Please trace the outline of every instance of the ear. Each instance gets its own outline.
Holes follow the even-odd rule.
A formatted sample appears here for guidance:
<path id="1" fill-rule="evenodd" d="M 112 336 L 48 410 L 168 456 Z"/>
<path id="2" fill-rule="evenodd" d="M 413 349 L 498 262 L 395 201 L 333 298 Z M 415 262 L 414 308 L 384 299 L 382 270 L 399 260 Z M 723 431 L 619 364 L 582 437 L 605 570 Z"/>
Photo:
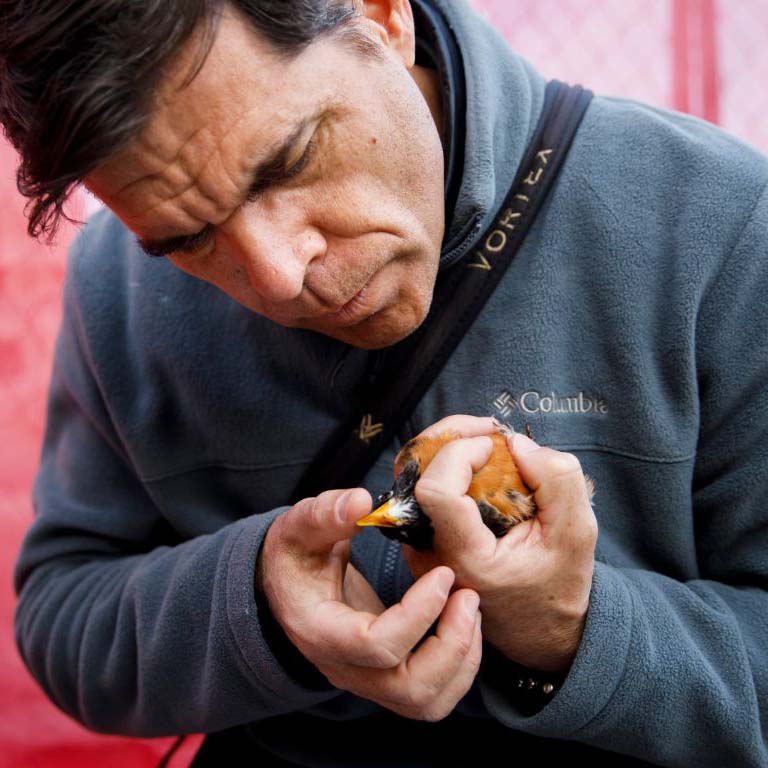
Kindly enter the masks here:
<path id="1" fill-rule="evenodd" d="M 369 33 L 382 42 L 385 47 L 398 56 L 409 70 L 415 62 L 415 36 L 413 15 L 409 0 L 355 0 L 355 4 L 364 19 L 365 25 Z"/>

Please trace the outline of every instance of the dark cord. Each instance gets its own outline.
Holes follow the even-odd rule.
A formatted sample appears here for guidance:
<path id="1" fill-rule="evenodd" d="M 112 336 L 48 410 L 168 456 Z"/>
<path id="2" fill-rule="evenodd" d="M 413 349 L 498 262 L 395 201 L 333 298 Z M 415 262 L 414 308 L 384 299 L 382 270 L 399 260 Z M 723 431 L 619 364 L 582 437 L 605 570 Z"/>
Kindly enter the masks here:
<path id="1" fill-rule="evenodd" d="M 186 734 L 178 737 L 172 746 L 162 759 L 158 764 L 157 768 L 166 768 L 169 766 L 169 762 L 171 758 L 182 744 L 186 737 Z"/>

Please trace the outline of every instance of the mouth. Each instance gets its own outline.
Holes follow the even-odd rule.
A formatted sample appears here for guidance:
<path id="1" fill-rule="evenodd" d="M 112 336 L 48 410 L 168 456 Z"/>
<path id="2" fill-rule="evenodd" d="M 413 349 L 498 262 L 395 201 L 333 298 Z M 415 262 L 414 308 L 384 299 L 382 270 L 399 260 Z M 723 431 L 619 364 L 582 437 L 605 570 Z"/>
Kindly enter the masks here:
<path id="1" fill-rule="evenodd" d="M 351 299 L 338 309 L 322 316 L 324 320 L 329 320 L 338 324 L 345 325 L 354 323 L 373 313 L 371 290 L 371 286 L 379 272 L 373 275 Z"/>

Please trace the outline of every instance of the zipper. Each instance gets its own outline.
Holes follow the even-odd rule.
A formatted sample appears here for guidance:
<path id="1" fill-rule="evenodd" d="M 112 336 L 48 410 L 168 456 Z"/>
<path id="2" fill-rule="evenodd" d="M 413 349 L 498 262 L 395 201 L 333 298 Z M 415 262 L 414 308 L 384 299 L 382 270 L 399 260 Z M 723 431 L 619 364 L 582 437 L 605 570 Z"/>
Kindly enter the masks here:
<path id="1" fill-rule="evenodd" d="M 382 601 L 387 608 L 395 603 L 396 594 L 394 574 L 398 556 L 399 548 L 399 543 L 396 541 L 387 541 L 387 548 L 384 560 L 382 594 Z"/>
<path id="2" fill-rule="evenodd" d="M 387 348 L 374 351 L 372 354 L 372 358 L 369 362 L 368 370 L 366 375 L 367 383 L 369 386 L 374 383 L 384 367 L 384 363 L 387 353 Z"/>
<path id="3" fill-rule="evenodd" d="M 480 212 L 474 215 L 466 226 L 457 236 L 452 243 L 447 246 L 441 253 L 439 268 L 439 273 L 452 266 L 464 256 L 475 243 L 479 234 L 484 214 Z"/>

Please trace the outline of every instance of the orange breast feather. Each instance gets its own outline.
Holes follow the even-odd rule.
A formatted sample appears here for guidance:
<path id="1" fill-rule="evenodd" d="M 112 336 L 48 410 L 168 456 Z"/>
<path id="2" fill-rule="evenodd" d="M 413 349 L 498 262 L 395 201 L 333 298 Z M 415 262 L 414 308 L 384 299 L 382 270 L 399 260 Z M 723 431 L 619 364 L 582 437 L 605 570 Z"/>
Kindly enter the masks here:
<path id="1" fill-rule="evenodd" d="M 505 435 L 497 432 L 489 436 L 493 441 L 493 450 L 487 463 L 473 475 L 467 494 L 476 501 L 486 523 L 492 528 L 494 520 L 504 529 L 535 516 L 536 508 L 532 492 L 523 482 L 510 452 Z M 416 437 L 403 446 L 395 461 L 395 470 L 398 474 L 407 461 L 418 461 L 421 475 L 443 445 L 460 437 L 456 432 L 447 432 L 431 437 Z"/>

